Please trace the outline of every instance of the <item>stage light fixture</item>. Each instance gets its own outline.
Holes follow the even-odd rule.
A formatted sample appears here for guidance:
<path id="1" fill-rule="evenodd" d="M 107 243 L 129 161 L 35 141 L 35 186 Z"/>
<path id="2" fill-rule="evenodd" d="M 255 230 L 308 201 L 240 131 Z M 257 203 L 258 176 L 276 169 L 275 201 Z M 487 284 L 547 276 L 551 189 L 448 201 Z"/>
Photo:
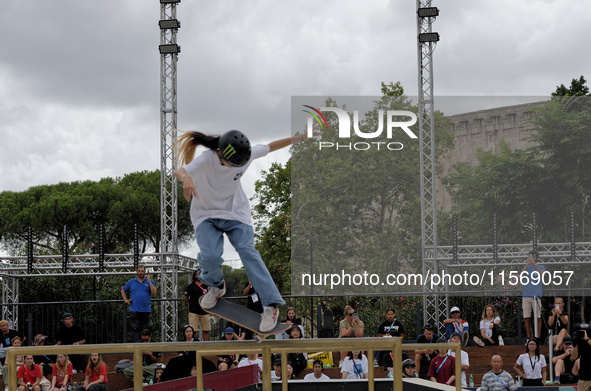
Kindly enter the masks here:
<path id="1" fill-rule="evenodd" d="M 419 8 L 417 12 L 419 17 L 436 17 L 439 15 L 439 11 L 437 7 L 427 7 L 423 8 Z"/>
<path id="2" fill-rule="evenodd" d="M 179 45 L 177 44 L 165 44 L 163 45 L 159 45 L 159 48 L 160 54 L 175 54 L 180 53 L 181 49 Z"/>
<path id="3" fill-rule="evenodd" d="M 432 42 L 437 42 L 441 39 L 440 38 L 439 34 L 436 32 L 433 32 L 429 33 L 423 33 L 419 34 L 418 38 L 419 42 L 423 43 Z"/>
<path id="4" fill-rule="evenodd" d="M 180 21 L 176 19 L 170 19 L 168 20 L 161 20 L 159 21 L 159 25 L 160 29 L 179 29 L 180 27 Z"/>

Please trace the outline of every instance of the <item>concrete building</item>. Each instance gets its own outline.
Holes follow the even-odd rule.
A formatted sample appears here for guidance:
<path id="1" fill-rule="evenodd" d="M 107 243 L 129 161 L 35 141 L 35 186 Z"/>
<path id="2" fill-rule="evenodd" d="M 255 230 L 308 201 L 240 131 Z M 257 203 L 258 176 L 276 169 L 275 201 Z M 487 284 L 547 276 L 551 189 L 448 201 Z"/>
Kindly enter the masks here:
<path id="1" fill-rule="evenodd" d="M 499 147 L 499 139 L 504 139 L 512 149 L 524 149 L 532 145 L 527 139 L 530 135 L 532 115 L 532 105 L 540 105 L 544 102 L 537 102 L 475 111 L 451 116 L 451 130 L 454 136 L 454 148 L 449 154 L 448 158 L 442 161 L 442 169 L 437 178 L 437 207 L 447 211 L 452 208 L 452 199 L 440 180 L 449 174 L 454 164 L 460 162 L 476 165 L 478 161 L 476 155 L 478 149 L 491 150 L 496 153 Z"/>

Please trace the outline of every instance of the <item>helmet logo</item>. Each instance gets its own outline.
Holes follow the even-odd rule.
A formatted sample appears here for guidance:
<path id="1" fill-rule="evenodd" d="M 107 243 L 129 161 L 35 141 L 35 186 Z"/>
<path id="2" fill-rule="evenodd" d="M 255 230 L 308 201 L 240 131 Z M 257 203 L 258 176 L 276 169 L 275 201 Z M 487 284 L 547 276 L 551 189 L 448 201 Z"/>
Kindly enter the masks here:
<path id="1" fill-rule="evenodd" d="M 226 160 L 228 159 L 235 154 L 236 154 L 236 151 L 234 147 L 230 144 L 228 144 L 222 153 L 222 157 Z"/>

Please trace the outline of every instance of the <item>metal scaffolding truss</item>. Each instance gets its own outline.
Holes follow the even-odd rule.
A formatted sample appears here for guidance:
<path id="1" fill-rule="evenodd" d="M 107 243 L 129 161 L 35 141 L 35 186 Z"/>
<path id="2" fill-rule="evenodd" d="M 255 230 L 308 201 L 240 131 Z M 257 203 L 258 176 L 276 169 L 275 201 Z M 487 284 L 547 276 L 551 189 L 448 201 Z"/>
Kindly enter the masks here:
<path id="1" fill-rule="evenodd" d="M 488 266 L 494 267 L 499 266 L 524 265 L 524 260 L 528 257 L 528 253 L 532 248 L 532 244 L 500 244 L 496 246 L 490 245 L 476 246 L 478 245 L 459 246 L 455 255 L 453 246 L 439 246 L 437 249 L 437 260 L 440 264 L 450 267 L 462 268 Z M 537 250 L 540 254 L 540 262 L 545 265 L 566 265 L 589 264 L 591 261 L 591 243 L 587 242 L 582 242 L 573 244 L 569 243 L 542 243 L 537 244 Z"/>
<path id="2" fill-rule="evenodd" d="M 0 258 L 0 276 L 2 280 L 2 303 L 15 303 L 19 301 L 19 282 L 20 278 L 37 277 L 76 276 L 107 276 L 127 274 L 134 275 L 136 262 L 140 263 L 153 273 L 160 273 L 164 270 L 169 270 L 168 265 L 162 270 L 161 254 L 145 253 L 147 254 L 106 254 L 102 260 L 99 254 L 67 255 L 67 268 L 64 273 L 64 257 L 60 255 L 51 256 L 33 257 L 32 268 L 29 268 L 29 257 L 25 256 Z M 183 256 L 172 257 L 168 255 L 167 260 L 177 259 L 176 270 L 180 272 L 192 272 L 197 264 L 195 259 Z M 18 324 L 18 314 L 13 306 L 2 306 L 2 317 Z"/>
<path id="3" fill-rule="evenodd" d="M 14 257 L 0 257 L 0 275 L 8 276 L 17 278 L 67 275 L 65 276 L 80 275 L 113 275 L 129 273 L 135 274 L 135 268 L 136 254 L 106 254 L 102 265 L 103 271 L 101 269 L 100 256 L 96 254 L 73 255 L 68 255 L 68 265 L 67 272 L 63 273 L 63 257 L 59 255 L 35 256 L 32 270 L 28 271 L 28 257 L 24 256 Z M 160 258 L 161 254 L 147 253 L 137 255 L 140 264 L 144 265 L 151 273 L 160 272 L 161 263 Z M 185 272 L 194 270 L 196 263 L 196 259 L 178 255 L 177 264 L 178 269 Z M 165 254 L 170 256 L 166 259 L 172 259 L 171 254 Z"/>
<path id="4" fill-rule="evenodd" d="M 176 6 L 179 1 L 161 1 L 161 15 L 160 19 L 161 37 L 160 47 L 161 63 L 160 115 L 161 149 L 161 240 L 160 247 L 162 252 L 160 259 L 161 287 L 161 298 L 166 299 L 177 299 L 178 271 L 178 233 L 177 180 L 174 174 L 176 167 L 176 156 L 173 143 L 177 135 L 177 62 L 180 48 L 177 44 L 177 33 L 180 26 L 176 17 Z M 164 300 L 161 312 L 161 331 L 162 341 L 177 341 L 178 319 L 178 309 L 176 300 Z"/>
<path id="5" fill-rule="evenodd" d="M 438 246 L 437 237 L 436 195 L 435 138 L 433 86 L 433 51 L 440 35 L 432 31 L 432 23 L 439 14 L 438 8 L 431 6 L 432 0 L 417 0 L 417 23 L 419 100 L 418 105 L 419 119 L 421 212 L 422 275 L 439 273 L 448 269 L 465 269 L 487 267 L 491 269 L 497 267 L 523 266 L 530 250 L 534 248 L 539 252 L 541 264 L 551 265 L 553 269 L 567 270 L 562 266 L 591 265 L 591 243 L 575 243 L 573 236 L 570 243 L 548 243 L 538 244 L 535 227 L 535 215 L 533 216 L 534 234 L 532 243 L 524 244 L 496 244 L 496 225 L 494 245 L 469 245 L 457 246 L 457 235 L 452 246 Z M 450 287 L 446 282 L 432 288 L 426 284 L 423 289 L 423 321 L 434 325 L 442 332 L 440 320 L 448 317 Z"/>
<path id="6" fill-rule="evenodd" d="M 425 42 L 418 38 L 423 34 L 432 33 L 432 23 L 436 16 L 422 16 L 419 10 L 426 9 L 431 9 L 431 0 L 417 0 L 418 81 L 419 82 L 418 111 L 420 155 L 421 224 L 422 262 L 423 275 L 431 272 L 438 273 L 438 264 L 435 260 L 435 250 L 437 246 L 436 191 L 434 120 L 433 79 L 433 66 L 432 57 L 436 42 Z M 423 316 L 425 323 L 436 324 L 440 314 L 439 295 L 423 295 Z"/>

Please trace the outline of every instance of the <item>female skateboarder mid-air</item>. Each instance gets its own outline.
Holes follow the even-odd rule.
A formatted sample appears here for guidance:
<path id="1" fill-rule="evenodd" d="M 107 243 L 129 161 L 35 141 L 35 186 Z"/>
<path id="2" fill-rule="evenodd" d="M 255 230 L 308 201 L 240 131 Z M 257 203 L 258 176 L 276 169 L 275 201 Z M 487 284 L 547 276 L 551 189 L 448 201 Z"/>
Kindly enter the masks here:
<path id="1" fill-rule="evenodd" d="M 201 299 L 201 306 L 206 310 L 214 307 L 218 299 L 225 294 L 226 288 L 222 269 L 223 235 L 225 233 L 241 258 L 249 279 L 255 288 L 264 308 L 259 329 L 264 332 L 272 330 L 276 325 L 279 312 L 278 306 L 285 304 L 269 272 L 255 247 L 249 202 L 242 188 L 240 180 L 252 161 L 269 153 L 288 146 L 293 142 L 306 141 L 306 134 L 274 141 L 266 145 L 251 145 L 247 137 L 239 131 L 231 130 L 221 136 L 212 136 L 197 132 L 187 132 L 178 137 L 175 143 L 180 168 L 175 171 L 175 176 L 183 182 L 183 192 L 186 199 L 191 202 L 190 214 L 200 252 L 197 257 L 201 268 L 200 280 L 209 287 L 208 291 Z M 196 147 L 201 146 L 208 148 L 195 158 Z"/>

